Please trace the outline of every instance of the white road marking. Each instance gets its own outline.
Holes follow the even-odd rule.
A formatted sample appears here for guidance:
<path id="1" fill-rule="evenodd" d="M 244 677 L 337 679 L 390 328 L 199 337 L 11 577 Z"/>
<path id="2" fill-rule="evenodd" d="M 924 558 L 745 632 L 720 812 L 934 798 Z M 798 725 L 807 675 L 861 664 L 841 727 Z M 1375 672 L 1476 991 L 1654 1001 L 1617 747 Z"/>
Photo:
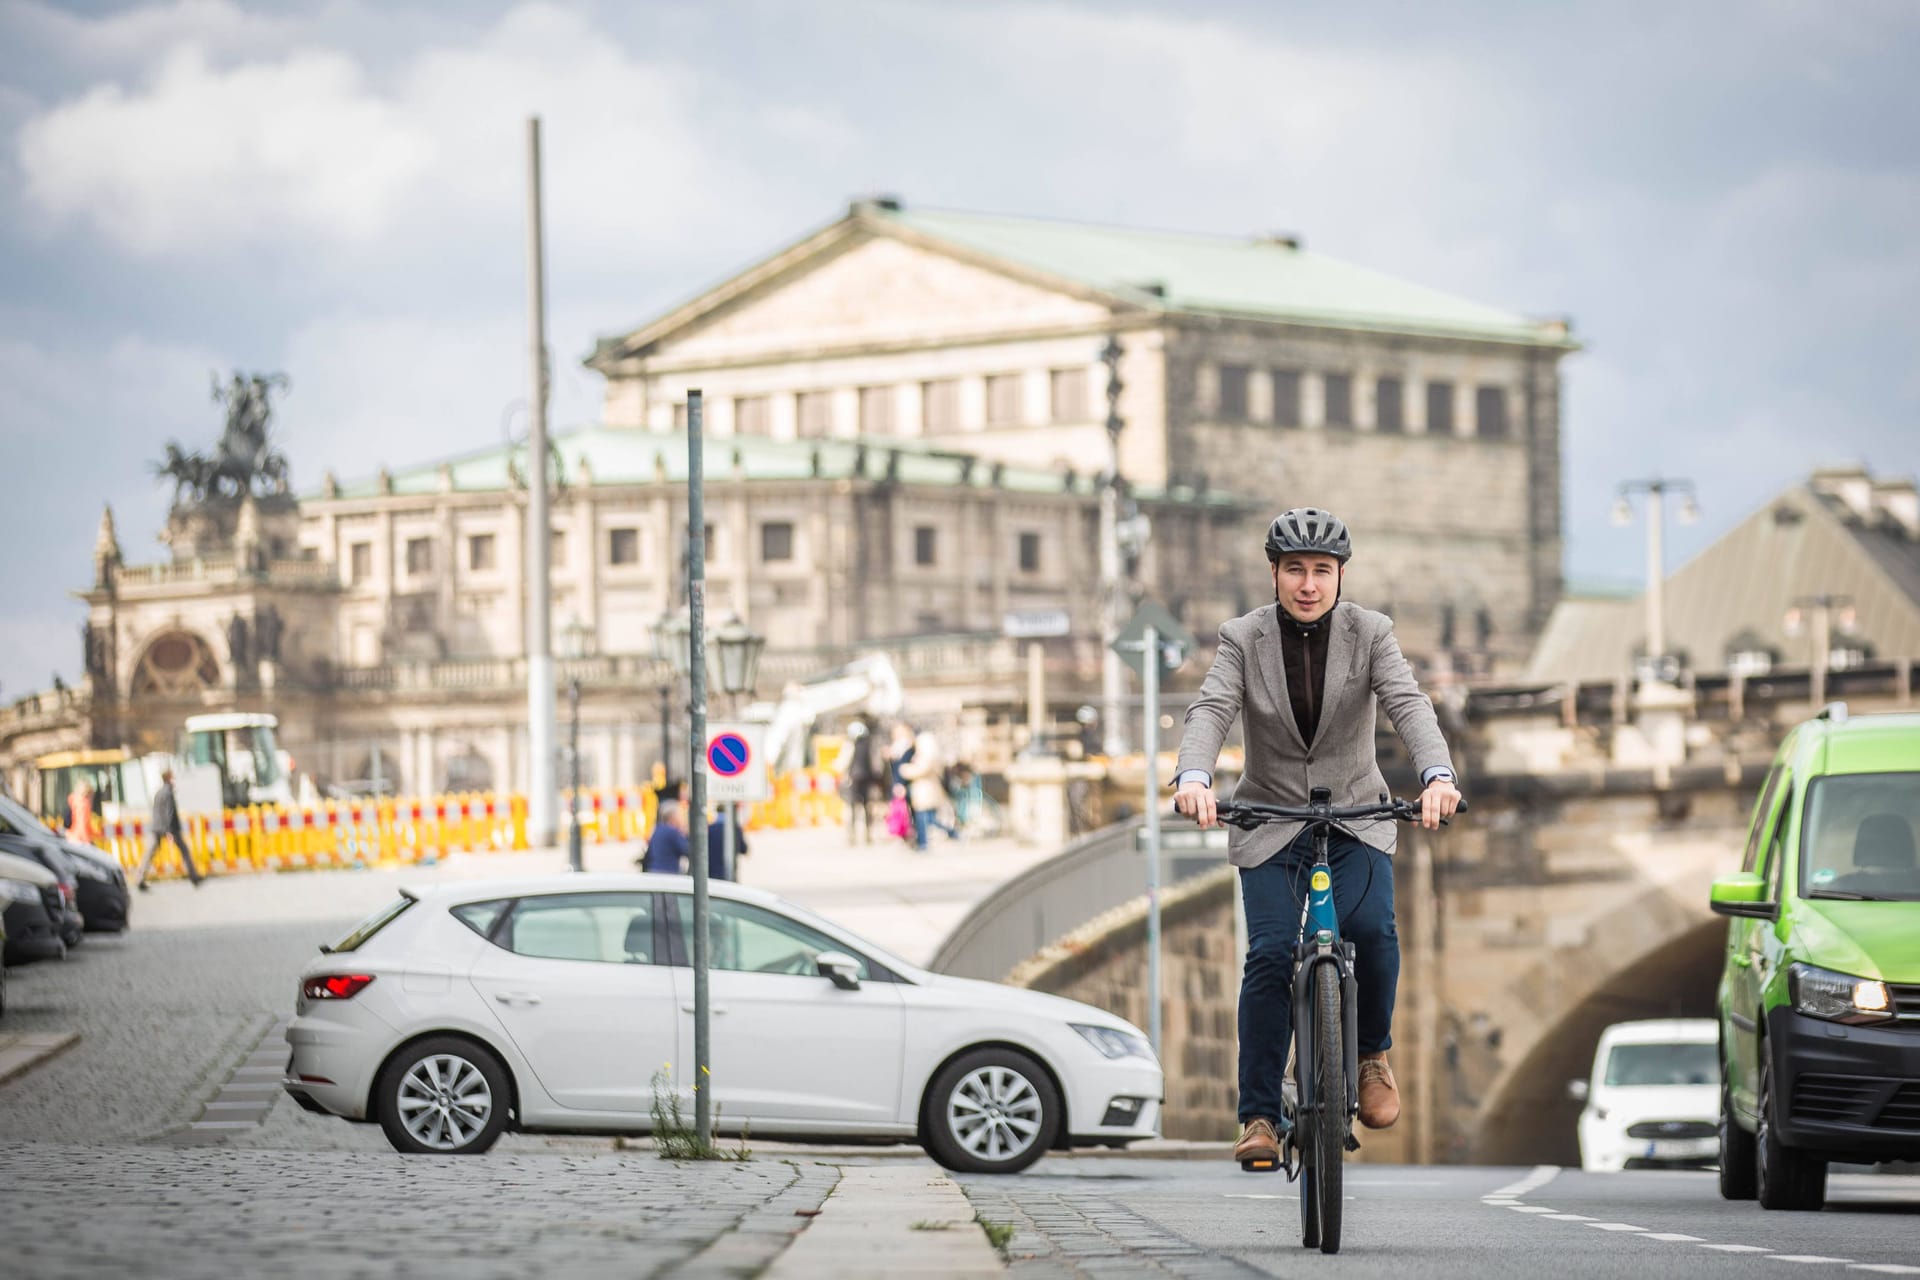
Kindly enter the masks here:
<path id="1" fill-rule="evenodd" d="M 1518 1212 L 1529 1214 L 1549 1214 L 1555 1212 L 1551 1208 L 1543 1206 L 1515 1204 L 1508 1207 Z"/>
<path id="2" fill-rule="evenodd" d="M 1902 1264 L 1865 1264 L 1853 1263 L 1847 1269 L 1885 1274 L 1912 1275 L 1920 1275 L 1920 1266 L 1913 1266 Z"/>
<path id="3" fill-rule="evenodd" d="M 1544 1216 L 1541 1220 L 1554 1221 L 1569 1221 L 1588 1222 L 1595 1221 L 1590 1216 L 1570 1213 L 1553 1213 Z"/>
<path id="4" fill-rule="evenodd" d="M 1752 1253 L 1769 1254 L 1773 1251 L 1766 1247 L 1738 1244 L 1724 1244 L 1709 1243 L 1699 1246 L 1706 1249 L 1723 1252 L 1734 1253 Z"/>
<path id="5" fill-rule="evenodd" d="M 1703 1238 L 1682 1233 L 1666 1232 L 1649 1232 L 1639 1238 L 1671 1242 L 1700 1243 Z"/>
<path id="6" fill-rule="evenodd" d="M 1515 1182 L 1489 1193 L 1488 1198 L 1504 1197 L 1509 1198 L 1520 1198 L 1548 1184 L 1561 1172 L 1561 1167 L 1552 1165 L 1539 1165 L 1522 1178 Z"/>
<path id="7" fill-rule="evenodd" d="M 1852 1261 L 1848 1259 L 1817 1255 L 1798 1255 L 1768 1254 L 1766 1259 L 1780 1261 L 1810 1264 L 1845 1264 Z"/>
<path id="8" fill-rule="evenodd" d="M 1232 1198 L 1267 1201 L 1273 1200 L 1294 1199 L 1298 1197 L 1266 1193 L 1224 1193 L 1224 1198 Z"/>
<path id="9" fill-rule="evenodd" d="M 1590 1222 L 1586 1224 L 1593 1228 L 1611 1232 L 1645 1232 L 1646 1228 L 1635 1225 L 1616 1222 Z"/>

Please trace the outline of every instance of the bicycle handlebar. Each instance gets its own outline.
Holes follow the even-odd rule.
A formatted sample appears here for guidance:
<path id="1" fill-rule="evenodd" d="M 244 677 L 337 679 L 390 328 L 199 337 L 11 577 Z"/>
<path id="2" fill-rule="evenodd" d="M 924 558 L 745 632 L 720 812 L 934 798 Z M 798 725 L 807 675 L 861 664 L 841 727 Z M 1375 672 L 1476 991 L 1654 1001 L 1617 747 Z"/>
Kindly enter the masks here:
<path id="1" fill-rule="evenodd" d="M 1216 812 L 1220 822 L 1249 830 L 1274 822 L 1297 820 L 1312 822 L 1338 822 L 1351 819 L 1388 818 L 1410 822 L 1421 821 L 1422 807 L 1417 801 L 1384 798 L 1374 804 L 1350 806 L 1334 806 L 1329 804 L 1298 806 L 1273 805 L 1251 802 L 1222 801 L 1217 804 Z M 1469 806 L 1463 797 L 1455 810 L 1464 814 Z"/>

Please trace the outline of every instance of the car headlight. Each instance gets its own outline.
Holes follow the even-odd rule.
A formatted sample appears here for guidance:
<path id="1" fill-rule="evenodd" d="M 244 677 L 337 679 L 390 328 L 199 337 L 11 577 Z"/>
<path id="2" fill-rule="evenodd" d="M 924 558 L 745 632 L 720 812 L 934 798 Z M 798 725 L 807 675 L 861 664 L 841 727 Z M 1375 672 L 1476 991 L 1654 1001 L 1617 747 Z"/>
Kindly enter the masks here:
<path id="1" fill-rule="evenodd" d="M 1808 1016 L 1856 1024 L 1891 1021 L 1893 1014 L 1890 992 L 1883 982 L 1829 971 L 1799 962 L 1789 967 L 1789 989 L 1794 1010 Z"/>
<path id="2" fill-rule="evenodd" d="M 1069 1024 L 1073 1029 L 1106 1058 L 1115 1059 L 1135 1055 L 1152 1061 L 1154 1054 L 1146 1038 L 1108 1027 L 1083 1024 Z"/>

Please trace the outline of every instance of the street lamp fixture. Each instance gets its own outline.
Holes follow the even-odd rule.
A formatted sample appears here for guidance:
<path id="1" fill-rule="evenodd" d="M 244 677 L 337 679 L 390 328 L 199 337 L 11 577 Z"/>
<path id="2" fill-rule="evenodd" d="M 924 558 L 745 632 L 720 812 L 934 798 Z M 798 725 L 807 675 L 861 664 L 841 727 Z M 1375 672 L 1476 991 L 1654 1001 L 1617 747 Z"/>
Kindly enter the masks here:
<path id="1" fill-rule="evenodd" d="M 754 632 L 738 615 L 731 617 L 714 632 L 714 640 L 718 655 L 720 685 L 725 692 L 735 696 L 752 691 L 756 684 L 757 666 L 767 638 Z"/>
<path id="2" fill-rule="evenodd" d="M 568 857 L 570 870 L 577 873 L 583 870 L 582 836 L 579 819 L 579 797 L 581 788 L 579 738 L 579 710 L 580 690 L 579 661 L 586 657 L 591 631 L 576 615 L 563 630 L 563 653 L 569 661 L 568 688 L 570 715 L 570 771 Z"/>
<path id="3" fill-rule="evenodd" d="M 1828 670 L 1849 663 L 1835 663 L 1832 643 L 1834 632 L 1851 633 L 1855 626 L 1856 616 L 1852 596 L 1822 593 L 1798 597 L 1792 601 L 1783 619 L 1783 628 L 1788 636 L 1797 636 L 1803 629 L 1809 633 L 1810 653 L 1809 666 L 1810 690 L 1814 706 L 1824 705 Z"/>
<path id="4" fill-rule="evenodd" d="M 1646 645 L 1638 670 L 1643 682 L 1670 682 L 1677 677 L 1678 663 L 1669 660 L 1664 613 L 1664 499 L 1669 492 L 1684 498 L 1678 513 L 1681 522 L 1691 524 L 1700 517 L 1692 480 L 1657 477 L 1625 481 L 1619 486 L 1612 510 L 1613 523 L 1622 527 L 1631 523 L 1633 511 L 1629 495 L 1640 492 L 1647 497 Z"/>

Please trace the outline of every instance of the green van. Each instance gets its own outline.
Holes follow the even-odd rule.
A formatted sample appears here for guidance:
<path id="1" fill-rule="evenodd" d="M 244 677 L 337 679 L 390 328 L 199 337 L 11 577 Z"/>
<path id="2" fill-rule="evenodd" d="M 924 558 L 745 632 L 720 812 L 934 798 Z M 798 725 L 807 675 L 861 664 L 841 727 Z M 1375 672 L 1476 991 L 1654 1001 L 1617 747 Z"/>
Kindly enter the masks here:
<path id="1" fill-rule="evenodd" d="M 1723 1070 L 1719 1122 L 1721 1194 L 1728 1199 L 1754 1199 L 1769 1209 L 1819 1209 L 1825 1202 L 1828 1161 L 1868 1163 L 1920 1159 L 1920 869 L 1915 832 L 1920 829 L 1920 714 L 1848 716 L 1844 703 L 1834 703 L 1789 733 L 1779 750 L 1751 818 L 1741 869 L 1713 881 L 1711 909 L 1731 918 L 1718 1003 Z"/>

